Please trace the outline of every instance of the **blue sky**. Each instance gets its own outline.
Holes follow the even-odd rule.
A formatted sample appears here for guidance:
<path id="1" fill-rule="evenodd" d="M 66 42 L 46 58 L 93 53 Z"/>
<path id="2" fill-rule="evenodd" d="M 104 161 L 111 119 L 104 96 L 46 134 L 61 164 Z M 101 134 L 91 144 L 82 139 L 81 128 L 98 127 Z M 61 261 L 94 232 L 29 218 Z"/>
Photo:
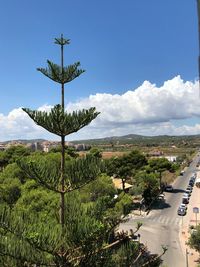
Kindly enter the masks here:
<path id="1" fill-rule="evenodd" d="M 1 3 L 0 16 L 0 34 L 1 38 L 0 47 L 0 90 L 1 94 L 0 101 L 0 125 L 4 130 L 0 137 L 0 141 L 11 138 L 22 138 L 24 133 L 22 128 L 15 134 L 13 126 L 23 124 L 24 117 L 20 122 L 20 112 L 17 113 L 17 121 L 13 120 L 9 127 L 3 124 L 9 119 L 9 114 L 13 115 L 15 110 L 21 107 L 27 107 L 36 109 L 45 105 L 54 105 L 60 101 L 60 93 L 59 86 L 46 78 L 36 71 L 36 67 L 45 67 L 47 58 L 59 64 L 59 48 L 53 43 L 55 37 L 59 37 L 62 32 L 66 38 L 71 39 L 71 44 L 65 48 L 65 63 L 69 64 L 80 60 L 82 68 L 87 71 L 80 77 L 66 86 L 66 103 L 70 102 L 70 107 L 82 107 L 84 103 L 92 102 L 87 100 L 92 95 L 101 97 L 106 94 L 113 95 L 110 104 L 115 105 L 113 101 L 115 95 L 123 96 L 129 90 L 136 93 L 145 81 L 155 85 L 158 91 L 166 81 L 173 81 L 175 77 L 180 76 L 179 85 L 184 88 L 186 82 L 192 82 L 191 88 L 196 88 L 198 47 L 197 21 L 196 0 L 169 0 L 165 1 L 155 0 L 108 0 L 97 1 L 93 0 L 60 0 L 56 1 L 50 0 L 36 1 L 19 0 L 8 0 Z M 155 123 L 169 123 L 174 127 L 179 127 L 179 131 L 171 132 L 175 134 L 185 134 L 181 126 L 193 126 L 199 122 L 199 113 L 195 114 L 189 106 L 188 113 L 182 116 L 178 114 L 173 114 L 164 119 L 157 118 L 152 121 L 152 116 L 149 121 L 143 118 L 138 122 L 131 117 L 127 125 L 120 119 L 121 124 L 116 126 L 117 118 L 111 118 L 109 131 L 105 130 L 103 135 L 114 133 L 116 135 L 131 132 L 151 135 L 165 133 L 161 125 L 157 127 Z M 99 137 L 102 130 L 92 132 L 94 127 L 90 127 L 90 134 Z M 28 138 L 33 129 L 27 124 L 27 133 L 23 136 Z M 109 124 L 102 118 L 100 118 L 103 130 Z M 44 132 L 36 131 L 34 137 L 45 136 Z M 178 99 L 174 92 L 173 97 L 168 104 L 170 106 L 174 99 Z M 187 133 L 192 134 L 194 129 L 188 128 Z M 133 128 L 128 127 L 136 122 L 135 132 Z M 184 102 L 184 93 L 179 103 Z M 154 127 L 162 129 L 156 133 Z M 200 133 L 200 128 L 195 128 L 196 131 Z M 119 130 L 123 123 L 123 130 Z M 141 130 L 143 125 L 146 131 Z M 116 111 L 113 107 L 112 114 Z M 126 109 L 126 105 L 120 110 Z M 82 138 L 88 136 L 83 134 Z M 138 130 L 138 125 L 142 127 Z"/>

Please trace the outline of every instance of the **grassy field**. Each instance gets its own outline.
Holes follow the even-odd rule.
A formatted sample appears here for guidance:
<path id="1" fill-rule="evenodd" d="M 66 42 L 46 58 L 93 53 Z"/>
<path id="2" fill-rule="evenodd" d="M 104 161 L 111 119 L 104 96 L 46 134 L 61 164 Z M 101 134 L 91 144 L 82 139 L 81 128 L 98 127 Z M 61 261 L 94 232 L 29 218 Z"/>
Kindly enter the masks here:
<path id="1" fill-rule="evenodd" d="M 163 153 L 163 156 L 182 156 L 186 154 L 188 156 L 193 155 L 195 151 L 195 149 L 186 147 L 187 148 L 179 147 L 181 148 L 173 147 L 159 147 L 161 146 L 156 147 L 152 147 L 140 146 L 142 147 L 136 146 L 129 146 L 123 149 L 116 147 L 113 149 L 110 147 L 109 149 L 108 147 L 105 149 L 100 146 L 94 146 L 98 148 L 102 151 L 102 157 L 105 158 L 119 157 L 125 154 L 129 153 L 134 150 L 138 150 L 139 151 L 147 156 L 151 154 L 153 152 L 159 151 Z M 80 155 L 82 155 L 89 152 L 79 152 Z"/>

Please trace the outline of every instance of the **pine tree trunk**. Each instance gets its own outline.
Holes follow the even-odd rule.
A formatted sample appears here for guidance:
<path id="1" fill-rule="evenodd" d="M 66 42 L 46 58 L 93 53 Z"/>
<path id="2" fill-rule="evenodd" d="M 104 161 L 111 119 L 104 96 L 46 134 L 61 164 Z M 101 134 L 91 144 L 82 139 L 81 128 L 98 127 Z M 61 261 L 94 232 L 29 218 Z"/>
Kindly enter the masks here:
<path id="1" fill-rule="evenodd" d="M 64 173 L 65 157 L 65 138 L 63 135 L 61 138 L 61 179 L 60 177 L 61 185 L 60 202 L 60 225 L 61 223 L 63 229 L 64 225 L 64 217 L 65 203 L 64 198 L 65 194 L 64 189 L 65 191 Z"/>
<path id="2" fill-rule="evenodd" d="M 64 217 L 65 203 L 64 199 L 65 195 L 64 189 L 65 190 L 64 172 L 65 166 L 65 135 L 61 136 L 61 175 L 60 179 L 61 185 L 60 204 L 60 223 L 62 226 L 62 230 L 64 227 L 64 221 L 65 223 Z M 64 113 L 65 104 L 64 101 L 64 83 L 62 83 L 61 86 L 61 105 Z M 63 45 L 61 45 L 61 60 L 62 74 L 62 78 L 63 80 L 64 72 L 64 60 L 63 49 Z M 61 35 L 61 39 L 63 39 L 63 35 Z"/>

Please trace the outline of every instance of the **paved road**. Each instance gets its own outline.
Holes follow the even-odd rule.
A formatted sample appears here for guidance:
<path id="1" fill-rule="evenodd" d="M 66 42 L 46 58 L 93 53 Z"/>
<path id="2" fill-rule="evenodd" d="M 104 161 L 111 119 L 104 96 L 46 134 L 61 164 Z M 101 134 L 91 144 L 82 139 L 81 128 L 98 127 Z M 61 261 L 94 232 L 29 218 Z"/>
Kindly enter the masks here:
<path id="1" fill-rule="evenodd" d="M 166 246 L 169 249 L 163 257 L 164 265 L 170 267 L 186 267 L 186 258 L 182 250 L 179 239 L 179 231 L 181 230 L 183 221 L 183 217 L 177 215 L 177 210 L 180 204 L 182 199 L 182 195 L 188 184 L 188 182 L 192 174 L 196 169 L 196 163 L 198 159 L 196 157 L 191 164 L 183 176 L 179 176 L 176 180 L 173 185 L 174 189 L 174 193 L 165 193 L 165 202 L 161 202 L 147 216 L 143 217 L 130 216 L 130 220 L 122 225 L 121 224 L 120 229 L 128 230 L 129 229 L 134 228 L 138 221 L 142 222 L 143 224 L 139 232 L 141 236 L 141 242 L 147 245 L 152 253 L 162 253 L 162 245 Z"/>

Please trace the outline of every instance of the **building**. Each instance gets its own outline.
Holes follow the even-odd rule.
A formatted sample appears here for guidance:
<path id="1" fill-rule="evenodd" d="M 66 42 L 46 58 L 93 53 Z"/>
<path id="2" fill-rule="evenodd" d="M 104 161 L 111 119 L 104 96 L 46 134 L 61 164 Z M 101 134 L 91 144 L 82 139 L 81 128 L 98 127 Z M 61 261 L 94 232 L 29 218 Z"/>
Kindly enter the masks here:
<path id="1" fill-rule="evenodd" d="M 177 158 L 177 156 L 165 156 L 164 158 L 168 159 L 168 161 L 172 162 L 176 162 Z"/>
<path id="2" fill-rule="evenodd" d="M 117 190 L 121 191 L 123 190 L 123 186 L 122 179 L 120 178 L 112 178 L 112 179 L 114 186 Z M 125 182 L 124 185 L 124 190 L 127 192 L 134 186 Z"/>

